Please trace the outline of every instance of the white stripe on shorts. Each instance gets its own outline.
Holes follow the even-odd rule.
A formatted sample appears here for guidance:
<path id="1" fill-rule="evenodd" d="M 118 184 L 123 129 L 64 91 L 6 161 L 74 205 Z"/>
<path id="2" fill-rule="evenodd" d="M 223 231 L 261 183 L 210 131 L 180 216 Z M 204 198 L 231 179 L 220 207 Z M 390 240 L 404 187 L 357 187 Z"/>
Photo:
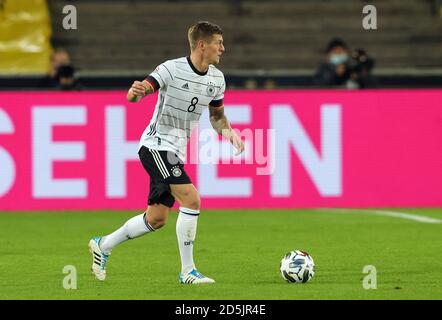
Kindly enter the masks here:
<path id="1" fill-rule="evenodd" d="M 155 162 L 163 177 L 165 179 L 170 176 L 164 163 L 159 153 L 155 150 L 149 149 L 149 150 L 152 154 Z"/>
<path id="2" fill-rule="evenodd" d="M 168 178 L 170 175 L 168 171 L 167 167 L 164 162 L 160 154 L 157 150 L 153 150 L 157 155 L 159 162 L 162 166 L 162 167 L 164 170 L 164 171 Z"/>

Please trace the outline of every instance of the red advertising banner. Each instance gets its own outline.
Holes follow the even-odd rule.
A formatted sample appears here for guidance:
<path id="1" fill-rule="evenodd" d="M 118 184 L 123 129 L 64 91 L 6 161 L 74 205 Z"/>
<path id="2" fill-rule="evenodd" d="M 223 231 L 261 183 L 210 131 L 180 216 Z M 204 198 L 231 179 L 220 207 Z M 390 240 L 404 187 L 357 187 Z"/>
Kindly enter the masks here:
<path id="1" fill-rule="evenodd" d="M 189 144 L 185 169 L 200 192 L 203 208 L 258 208 L 442 206 L 442 90 L 393 90 L 335 91 L 329 90 L 293 91 L 229 91 L 225 97 L 225 111 L 232 124 L 244 138 L 247 152 L 237 157 L 230 143 L 222 139 L 211 129 L 207 109 L 203 114 Z M 124 91 L 94 91 L 90 92 L 0 92 L 0 210 L 117 209 L 139 209 L 147 206 L 148 178 L 138 158 L 139 139 L 150 120 L 157 96 L 148 97 L 138 104 L 127 103 Z"/>

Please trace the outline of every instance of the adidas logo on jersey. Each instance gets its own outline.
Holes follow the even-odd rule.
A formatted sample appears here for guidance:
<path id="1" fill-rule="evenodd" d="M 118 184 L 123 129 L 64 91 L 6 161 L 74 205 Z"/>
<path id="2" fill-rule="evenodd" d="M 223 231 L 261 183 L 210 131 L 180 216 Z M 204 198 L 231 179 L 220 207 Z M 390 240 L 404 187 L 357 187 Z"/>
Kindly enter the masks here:
<path id="1" fill-rule="evenodd" d="M 185 83 L 181 88 L 185 89 L 189 89 L 189 87 L 188 83 Z"/>

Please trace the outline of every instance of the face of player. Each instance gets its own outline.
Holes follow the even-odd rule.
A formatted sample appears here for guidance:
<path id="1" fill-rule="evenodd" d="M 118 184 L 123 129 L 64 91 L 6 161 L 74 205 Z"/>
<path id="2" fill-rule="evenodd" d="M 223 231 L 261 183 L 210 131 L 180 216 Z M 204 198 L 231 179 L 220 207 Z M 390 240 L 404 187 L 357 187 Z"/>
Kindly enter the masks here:
<path id="1" fill-rule="evenodd" d="M 220 60 L 221 55 L 224 53 L 225 49 L 223 43 L 223 39 L 222 35 L 216 34 L 215 33 L 212 37 L 210 42 L 206 42 L 205 44 L 204 57 L 206 61 L 210 64 L 218 64 Z"/>

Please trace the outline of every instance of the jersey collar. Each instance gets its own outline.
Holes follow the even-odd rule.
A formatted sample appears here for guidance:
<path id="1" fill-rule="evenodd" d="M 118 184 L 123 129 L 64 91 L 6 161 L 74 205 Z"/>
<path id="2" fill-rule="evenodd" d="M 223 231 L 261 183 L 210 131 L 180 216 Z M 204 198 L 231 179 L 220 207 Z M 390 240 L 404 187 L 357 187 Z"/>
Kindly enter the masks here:
<path id="1" fill-rule="evenodd" d="M 198 70 L 197 69 L 193 64 L 189 56 L 186 57 L 186 58 L 191 68 L 195 73 L 199 75 L 204 76 L 207 74 L 208 70 L 205 72 L 201 72 Z"/>

